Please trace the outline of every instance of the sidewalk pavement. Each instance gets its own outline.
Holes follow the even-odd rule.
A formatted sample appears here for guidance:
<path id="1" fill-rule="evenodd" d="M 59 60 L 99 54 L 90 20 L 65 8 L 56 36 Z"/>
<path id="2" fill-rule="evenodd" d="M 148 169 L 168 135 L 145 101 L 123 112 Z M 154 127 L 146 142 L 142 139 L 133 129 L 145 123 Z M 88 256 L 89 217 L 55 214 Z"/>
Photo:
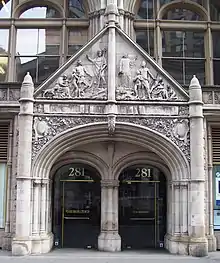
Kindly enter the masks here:
<path id="1" fill-rule="evenodd" d="M 114 253 L 102 252 L 94 251 L 90 250 L 72 249 L 57 249 L 47 254 L 17 257 L 13 257 L 10 252 L 0 251 L 0 263 L 18 263 L 62 263 L 94 263 L 146 263 L 150 262 L 157 263 L 157 262 L 170 263 L 172 261 L 176 263 L 176 260 L 179 260 L 185 263 L 196 263 L 199 259 L 199 263 L 215 263 L 220 262 L 220 252 L 211 252 L 207 257 L 199 258 L 187 256 L 175 255 L 170 254 L 165 251 L 126 251 Z"/>

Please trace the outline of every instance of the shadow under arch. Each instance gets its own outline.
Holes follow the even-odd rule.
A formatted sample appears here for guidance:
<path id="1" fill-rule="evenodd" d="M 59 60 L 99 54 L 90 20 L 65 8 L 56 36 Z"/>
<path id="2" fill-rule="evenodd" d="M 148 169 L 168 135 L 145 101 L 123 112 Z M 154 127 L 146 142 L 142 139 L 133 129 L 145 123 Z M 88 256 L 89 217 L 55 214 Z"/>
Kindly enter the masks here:
<path id="1" fill-rule="evenodd" d="M 162 6 L 157 15 L 157 19 L 162 19 L 166 12 L 175 8 L 184 8 L 188 10 L 193 11 L 199 14 L 203 19 L 204 20 L 208 20 L 208 13 L 205 8 L 200 5 L 197 3 L 193 2 L 189 0 L 182 1 L 180 0 L 176 0 Z"/>
<path id="2" fill-rule="evenodd" d="M 87 166 L 92 168 L 97 171 L 100 177 L 100 181 L 102 179 L 102 175 L 107 173 L 108 166 L 107 165 L 101 158 L 94 154 L 92 154 L 88 152 L 79 151 L 75 151 L 73 152 L 68 152 L 62 156 L 61 157 L 53 166 L 50 173 L 50 179 L 54 179 L 54 176 L 57 170 L 64 165 L 70 164 L 70 163 L 74 164 L 78 164 L 87 165 Z"/>
<path id="3" fill-rule="evenodd" d="M 53 8 L 57 11 L 59 12 L 61 18 L 64 18 L 65 16 L 65 12 L 62 6 L 56 2 L 56 4 L 54 1 L 50 0 L 38 1 L 32 0 L 28 0 L 23 2 L 15 8 L 12 14 L 12 17 L 15 18 L 19 18 L 20 15 L 24 12 L 31 8 L 36 7 L 43 7 L 48 6 Z"/>
<path id="4" fill-rule="evenodd" d="M 136 152 L 127 155 L 119 159 L 115 164 L 113 168 L 113 172 L 115 177 L 115 179 L 119 179 L 121 173 L 126 169 L 133 166 L 137 165 L 141 165 L 145 164 L 150 165 L 162 171 L 165 176 L 165 177 L 168 182 L 171 178 L 170 177 L 170 172 L 168 168 L 164 163 L 163 160 L 158 158 L 158 156 L 148 152 Z"/>
<path id="5" fill-rule="evenodd" d="M 130 143 L 136 145 L 138 145 L 150 150 L 160 156 L 168 167 L 171 173 L 172 180 L 187 180 L 189 177 L 189 164 L 185 156 L 177 146 L 170 140 L 161 134 L 146 127 L 134 124 L 117 122 L 116 125 L 116 131 L 114 137 L 109 137 L 108 132 L 108 127 L 106 122 L 101 122 L 99 123 L 95 123 L 78 126 L 67 130 L 57 135 L 45 145 L 42 148 L 36 156 L 32 166 L 32 174 L 34 178 L 49 179 L 49 175 L 52 167 L 58 158 L 75 147 L 95 142 L 113 141 L 117 142 L 121 141 Z"/>

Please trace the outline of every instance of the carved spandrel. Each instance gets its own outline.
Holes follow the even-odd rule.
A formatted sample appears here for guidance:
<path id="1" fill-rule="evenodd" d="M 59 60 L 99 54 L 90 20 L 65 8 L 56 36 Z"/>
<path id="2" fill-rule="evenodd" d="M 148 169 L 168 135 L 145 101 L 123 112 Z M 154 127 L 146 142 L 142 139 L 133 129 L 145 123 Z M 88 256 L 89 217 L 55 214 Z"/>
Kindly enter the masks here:
<path id="1" fill-rule="evenodd" d="M 133 58 L 128 56 L 129 55 L 125 55 L 120 59 L 119 66 L 119 70 L 117 78 L 118 80 L 118 84 L 116 90 L 116 96 L 117 100 L 160 100 L 171 101 L 182 100 L 181 96 L 179 96 L 173 88 L 160 76 L 156 72 L 152 72 L 152 71 L 148 66 L 145 60 L 143 60 L 140 62 L 137 61 L 137 57 Z"/>
<path id="2" fill-rule="evenodd" d="M 44 145 L 48 142 L 54 137 L 60 133 L 64 132 L 66 130 L 80 125 L 84 125 L 89 123 L 100 122 L 107 122 L 107 118 L 103 118 L 85 117 L 35 117 L 34 119 L 33 130 L 32 151 L 32 159 L 34 158 Z"/>
<path id="3" fill-rule="evenodd" d="M 106 49 L 98 50 L 96 54 L 91 55 L 87 54 L 81 60 L 77 60 L 76 63 L 63 73 L 52 86 L 43 92 L 43 97 L 49 99 L 98 99 L 103 100 L 107 99 L 107 79 L 106 72 L 107 68 Z"/>
<path id="4" fill-rule="evenodd" d="M 127 117 L 122 118 L 118 117 L 117 120 L 119 122 L 126 122 L 133 123 L 138 125 L 147 127 L 160 133 L 168 138 L 176 144 L 185 155 L 188 160 L 189 162 L 190 160 L 190 149 L 189 128 L 189 123 L 188 119 L 170 118 L 169 119 L 163 118 L 125 118 Z"/>

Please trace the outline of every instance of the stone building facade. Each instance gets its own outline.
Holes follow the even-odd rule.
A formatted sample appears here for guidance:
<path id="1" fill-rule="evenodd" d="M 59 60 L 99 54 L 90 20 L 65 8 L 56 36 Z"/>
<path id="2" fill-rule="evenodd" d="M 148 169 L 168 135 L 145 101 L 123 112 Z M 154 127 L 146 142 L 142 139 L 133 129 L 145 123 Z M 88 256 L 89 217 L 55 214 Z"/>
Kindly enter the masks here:
<path id="1" fill-rule="evenodd" d="M 40 5 L 47 10 L 44 19 L 25 17 L 25 13 L 39 6 L 35 1 L 15 1 L 11 3 L 12 14 L 10 18 L 0 18 L 0 29 L 10 27 L 11 40 L 8 51 L 1 52 L 0 61 L 0 72 L 5 82 L 0 82 L 0 149 L 1 186 L 0 197 L 0 247 L 11 250 L 13 255 L 49 253 L 53 248 L 77 247 L 115 252 L 123 249 L 156 248 L 165 248 L 172 253 L 186 255 L 205 256 L 219 247 L 218 221 L 220 205 L 219 171 L 218 162 L 220 158 L 218 150 L 219 136 L 218 120 L 219 104 L 218 77 L 215 73 L 218 60 L 212 53 L 212 30 L 217 33 L 220 28 L 218 21 L 210 22 L 218 9 L 213 1 L 169 1 L 93 0 L 83 3 L 88 16 L 84 17 L 78 1 L 74 1 L 68 6 L 67 1 L 49 0 Z M 25 26 L 29 29 L 33 27 L 49 28 L 42 39 L 38 30 L 38 48 L 45 41 L 46 51 L 36 55 L 32 60 L 26 38 L 22 44 L 27 50 L 26 55 L 18 55 L 14 49 L 20 28 Z M 69 33 L 68 47 L 73 54 L 65 53 L 65 45 L 61 43 L 59 67 L 55 67 L 58 34 L 54 28 L 59 27 L 64 42 L 68 25 L 73 27 L 73 39 Z M 160 35 L 165 28 L 163 40 L 171 41 L 173 37 L 168 33 L 173 23 L 177 23 L 175 42 L 181 38 L 181 49 L 178 43 L 174 47 L 164 47 Z M 205 48 L 204 67 L 199 64 L 198 45 Z M 205 44 L 200 42 L 193 43 L 196 33 L 205 31 Z M 145 41 L 138 39 L 138 28 L 146 31 Z M 189 61 L 194 62 L 181 70 L 176 63 L 179 59 L 184 66 Z M 155 43 L 152 48 L 150 36 L 153 27 Z M 186 28 L 184 34 L 180 34 L 183 23 Z M 162 47 L 170 54 L 169 62 Z M 186 38 L 187 31 L 195 33 Z M 187 54 L 193 50 L 191 59 Z M 175 18 L 177 10 L 180 16 Z M 47 64 L 51 58 L 52 64 Z"/>

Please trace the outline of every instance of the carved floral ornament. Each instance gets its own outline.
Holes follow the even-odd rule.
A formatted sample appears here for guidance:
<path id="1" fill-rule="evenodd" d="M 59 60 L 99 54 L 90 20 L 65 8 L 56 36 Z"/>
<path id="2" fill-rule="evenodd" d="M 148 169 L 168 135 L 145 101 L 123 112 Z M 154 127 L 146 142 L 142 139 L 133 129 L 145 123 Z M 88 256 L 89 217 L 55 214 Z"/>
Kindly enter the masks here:
<path id="1" fill-rule="evenodd" d="M 165 118 L 126 118 L 118 117 L 116 123 L 116 116 L 112 115 L 107 118 L 99 117 L 100 118 L 92 117 L 34 117 L 34 131 L 33 135 L 32 152 L 32 157 L 34 158 L 44 145 L 54 137 L 58 134 L 69 129 L 80 125 L 92 123 L 106 122 L 108 128 L 109 136 L 113 136 L 116 129 L 117 131 L 117 122 L 133 123 L 142 126 L 147 127 L 160 133 L 168 138 L 176 144 L 186 156 L 189 161 L 190 159 L 190 152 L 189 148 L 190 144 L 189 139 L 189 124 L 188 119 L 183 119 L 175 118 L 177 119 Z"/>

